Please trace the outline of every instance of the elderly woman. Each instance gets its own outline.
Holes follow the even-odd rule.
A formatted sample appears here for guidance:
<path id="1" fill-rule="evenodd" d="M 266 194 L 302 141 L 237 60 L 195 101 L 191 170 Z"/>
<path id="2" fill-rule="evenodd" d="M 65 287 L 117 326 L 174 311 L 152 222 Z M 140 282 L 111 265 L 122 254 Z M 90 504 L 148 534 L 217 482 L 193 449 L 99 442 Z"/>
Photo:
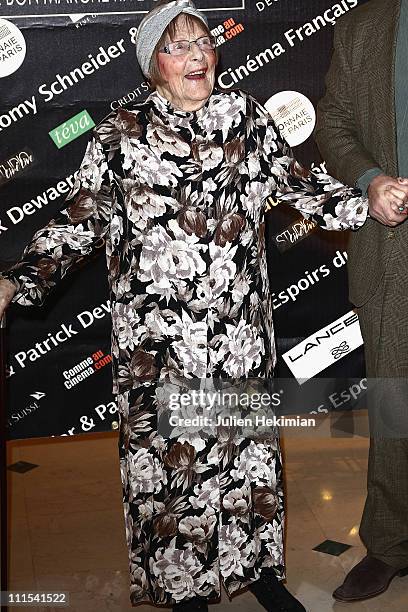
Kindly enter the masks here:
<path id="1" fill-rule="evenodd" d="M 97 126 L 87 148 L 75 186 L 58 216 L 36 233 L 16 265 L 4 273 L 0 283 L 2 308 L 12 300 L 22 305 L 38 305 L 63 276 L 106 242 L 112 318 L 113 383 L 120 417 L 119 449 L 131 584 L 131 602 L 173 606 L 174 610 L 207 610 L 207 604 L 220 597 L 221 581 L 229 597 L 248 585 L 267 611 L 300 611 L 305 609 L 284 587 L 282 463 L 277 436 L 268 442 L 241 437 L 234 443 L 225 438 L 174 440 L 158 432 L 158 380 L 273 377 L 275 357 L 271 298 L 268 285 L 262 222 L 268 196 L 285 201 L 326 229 L 356 229 L 366 221 L 367 203 L 356 191 L 323 174 L 311 174 L 298 165 L 265 109 L 246 92 L 214 90 L 216 59 L 215 44 L 204 17 L 189 0 L 159 2 L 140 24 L 135 45 L 142 72 L 149 77 L 153 91 L 144 102 L 111 113 Z"/>

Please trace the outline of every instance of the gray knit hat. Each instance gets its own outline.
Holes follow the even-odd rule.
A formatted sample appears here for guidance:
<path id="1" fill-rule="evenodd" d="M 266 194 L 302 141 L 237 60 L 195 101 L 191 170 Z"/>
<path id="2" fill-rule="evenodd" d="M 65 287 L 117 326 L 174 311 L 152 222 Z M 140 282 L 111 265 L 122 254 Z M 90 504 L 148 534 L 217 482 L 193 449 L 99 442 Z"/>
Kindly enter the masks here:
<path id="1" fill-rule="evenodd" d="M 163 33 L 172 20 L 182 13 L 187 13 L 198 18 L 208 27 L 208 22 L 206 18 L 195 6 L 191 0 L 174 0 L 166 4 L 153 8 L 144 18 L 139 25 L 136 36 L 136 53 L 138 61 L 144 75 L 148 77 L 151 59 L 155 48 Z"/>

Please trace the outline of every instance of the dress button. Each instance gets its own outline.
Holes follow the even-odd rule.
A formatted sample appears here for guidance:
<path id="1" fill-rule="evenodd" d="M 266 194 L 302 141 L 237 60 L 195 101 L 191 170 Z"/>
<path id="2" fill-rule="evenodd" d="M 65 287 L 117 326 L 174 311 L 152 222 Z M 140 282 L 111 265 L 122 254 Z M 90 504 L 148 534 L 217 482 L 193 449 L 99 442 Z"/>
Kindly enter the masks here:
<path id="1" fill-rule="evenodd" d="M 387 236 L 389 238 L 393 238 L 395 237 L 395 233 L 394 230 L 389 230 Z"/>

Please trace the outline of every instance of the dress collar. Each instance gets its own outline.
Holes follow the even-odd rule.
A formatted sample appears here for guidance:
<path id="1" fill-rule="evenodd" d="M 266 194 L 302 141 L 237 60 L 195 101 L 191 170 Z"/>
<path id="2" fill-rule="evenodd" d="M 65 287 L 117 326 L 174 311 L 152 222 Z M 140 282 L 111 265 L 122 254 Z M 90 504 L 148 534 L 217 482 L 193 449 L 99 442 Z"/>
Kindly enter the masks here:
<path id="1" fill-rule="evenodd" d="M 203 118 L 207 111 L 210 102 L 211 96 L 208 98 L 203 107 L 196 111 L 186 111 L 178 109 L 171 104 L 172 103 L 155 90 L 149 96 L 147 100 L 153 103 L 160 113 L 170 118 L 175 117 L 173 118 L 187 119 L 192 121 L 196 121 Z"/>

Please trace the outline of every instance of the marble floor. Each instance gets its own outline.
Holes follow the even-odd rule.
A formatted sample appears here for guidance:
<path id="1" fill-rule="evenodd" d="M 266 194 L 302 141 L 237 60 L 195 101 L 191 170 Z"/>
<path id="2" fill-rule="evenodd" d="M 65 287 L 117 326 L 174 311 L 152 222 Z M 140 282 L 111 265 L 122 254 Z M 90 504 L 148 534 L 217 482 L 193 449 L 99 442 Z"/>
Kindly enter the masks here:
<path id="1" fill-rule="evenodd" d="M 117 431 L 104 434 L 86 434 L 72 438 L 35 439 L 8 442 L 8 466 L 20 461 L 38 465 L 31 470 L 19 473 L 8 469 L 10 526 L 10 590 L 25 590 L 68 591 L 70 595 L 70 610 L 81 612 L 116 612 L 132 610 L 128 600 L 128 577 L 117 450 Z M 288 571 L 287 587 L 300 598 L 309 612 L 408 612 L 408 578 L 395 578 L 386 594 L 364 603 L 342 604 L 334 602 L 330 594 L 343 579 L 346 573 L 365 553 L 358 536 L 358 527 L 364 502 L 368 441 L 363 435 L 329 437 L 329 433 L 307 438 L 282 433 L 286 464 L 287 496 L 288 505 L 286 554 Z M 224 593 L 220 604 L 210 606 L 211 612 L 257 612 L 262 610 L 251 593 L 247 591 L 229 601 Z M 347 551 L 338 556 L 317 552 L 312 549 L 327 539 L 351 545 Z M 139 605 L 140 612 L 152 612 L 158 608 Z M 60 608 L 40 607 L 44 612 Z"/>

